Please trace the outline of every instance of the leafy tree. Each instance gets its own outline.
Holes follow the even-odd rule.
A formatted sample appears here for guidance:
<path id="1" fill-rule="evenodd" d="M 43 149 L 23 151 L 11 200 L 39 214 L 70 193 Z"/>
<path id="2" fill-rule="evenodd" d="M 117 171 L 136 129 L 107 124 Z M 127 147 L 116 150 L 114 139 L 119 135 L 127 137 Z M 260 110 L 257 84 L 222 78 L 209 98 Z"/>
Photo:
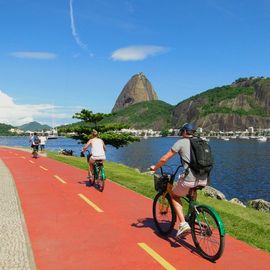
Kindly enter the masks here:
<path id="1" fill-rule="evenodd" d="M 110 116 L 112 114 L 97 113 L 95 114 L 91 111 L 82 108 L 81 112 L 75 114 L 73 117 L 74 118 L 82 120 L 80 124 L 73 127 L 65 128 L 61 128 L 61 132 L 67 131 L 69 132 L 73 132 L 77 133 L 71 137 L 78 140 L 83 144 L 89 140 L 91 133 L 93 129 L 97 130 L 99 133 L 99 137 L 103 140 L 105 144 L 109 144 L 117 148 L 121 147 L 135 141 L 139 141 L 139 138 L 127 133 L 122 133 L 116 132 L 124 128 L 127 128 L 128 126 L 124 124 L 110 124 L 100 125 L 99 122 L 106 117 Z"/>
<path id="2" fill-rule="evenodd" d="M 160 134 L 161 134 L 162 137 L 167 137 L 169 135 L 169 131 L 167 130 L 162 130 Z"/>

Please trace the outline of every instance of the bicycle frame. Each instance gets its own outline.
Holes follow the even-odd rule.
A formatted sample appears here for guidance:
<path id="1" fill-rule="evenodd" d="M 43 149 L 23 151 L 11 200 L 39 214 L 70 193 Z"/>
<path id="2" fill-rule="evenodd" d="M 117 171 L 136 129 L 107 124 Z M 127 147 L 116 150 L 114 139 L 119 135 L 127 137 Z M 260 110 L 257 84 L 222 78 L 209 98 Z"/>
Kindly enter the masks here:
<path id="1" fill-rule="evenodd" d="M 215 216 L 219 225 L 220 231 L 221 236 L 225 236 L 225 230 L 224 225 L 220 217 L 216 211 L 215 210 L 215 209 L 207 205 L 203 204 L 197 204 L 196 202 L 194 206 L 193 206 L 196 212 L 196 221 L 197 219 L 200 224 L 200 228 L 201 226 L 201 225 L 200 221 L 198 217 L 198 213 L 196 207 L 202 206 L 210 210 Z M 205 216 L 204 219 L 206 220 Z"/>
<path id="2" fill-rule="evenodd" d="M 101 171 L 101 175 L 102 179 L 106 179 L 105 172 L 103 165 L 104 164 L 100 165 L 96 163 L 98 162 L 95 162 L 94 165 L 94 174 L 96 179 L 98 178 L 99 172 L 100 171 Z"/>
<path id="3" fill-rule="evenodd" d="M 198 218 L 198 214 L 197 207 L 202 206 L 203 206 L 213 212 L 217 219 L 217 221 L 220 227 L 220 233 L 223 237 L 225 234 L 225 230 L 224 225 L 220 217 L 216 211 L 215 210 L 215 209 L 207 205 L 203 204 L 198 204 L 196 200 L 197 195 L 197 191 L 192 191 L 194 192 L 191 196 L 189 195 L 185 196 L 187 197 L 182 197 L 188 204 L 188 209 L 186 217 L 189 220 L 193 211 L 194 208 L 196 212 L 196 218 L 199 222 Z M 171 197 L 172 187 L 173 189 L 173 183 L 176 175 L 181 166 L 178 166 L 174 174 L 172 174 L 169 182 L 168 182 L 166 191 L 163 194 L 162 198 L 161 211 L 166 210 L 164 211 L 168 211 L 169 206 L 168 204 L 166 209 L 163 209 L 166 196 L 168 193 Z M 163 176 L 163 170 L 161 166 L 161 173 Z"/>
<path id="4" fill-rule="evenodd" d="M 199 186 L 190 189 L 188 195 L 182 197 L 187 204 L 187 207 L 185 219 L 190 225 L 191 233 L 194 244 L 201 256 L 211 261 L 215 261 L 221 257 L 224 251 L 225 239 L 225 229 L 222 220 L 216 211 L 211 207 L 207 205 L 197 203 L 197 190 L 204 188 Z M 156 195 L 153 202 L 153 215 L 155 224 L 159 233 L 163 236 L 165 236 L 172 232 L 177 219 L 176 213 L 172 199 L 172 191 L 174 179 L 178 170 L 182 166 L 179 166 L 174 174 L 164 174 L 162 168 L 161 169 L 162 177 L 155 176 L 154 178 L 155 188 L 158 193 Z"/>

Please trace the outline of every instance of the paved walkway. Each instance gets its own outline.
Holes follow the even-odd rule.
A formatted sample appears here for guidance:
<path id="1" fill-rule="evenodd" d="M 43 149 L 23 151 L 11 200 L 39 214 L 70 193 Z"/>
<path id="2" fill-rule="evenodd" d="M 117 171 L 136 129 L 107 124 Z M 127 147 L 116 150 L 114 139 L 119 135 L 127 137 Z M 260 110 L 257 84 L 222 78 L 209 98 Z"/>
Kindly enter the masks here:
<path id="1" fill-rule="evenodd" d="M 0 251 L 0 270 L 32 269 L 50 270 L 110 269 L 155 269 L 197 269 L 204 270 L 229 269 L 268 270 L 270 263 L 270 254 L 253 248 L 244 243 L 229 236 L 226 237 L 226 246 L 223 256 L 215 264 L 208 261 L 197 254 L 190 236 L 184 241 L 177 241 L 172 234 L 167 238 L 161 238 L 156 233 L 152 216 L 152 201 L 138 194 L 107 180 L 104 193 L 99 192 L 92 187 L 87 187 L 85 179 L 86 171 L 43 157 L 34 160 L 29 153 L 0 147 L 0 188 L 0 238 L 1 242 Z M 17 199 L 16 189 L 20 199 Z M 30 243 L 26 231 L 28 232 Z"/>
<path id="2" fill-rule="evenodd" d="M 16 187 L 13 178 L 8 169 L 0 158 L 0 227 L 0 270 L 22 269 L 20 270 L 36 269 L 35 266 L 32 251 L 27 232 L 24 218 L 22 214 L 21 208 L 20 201 L 17 194 Z"/>

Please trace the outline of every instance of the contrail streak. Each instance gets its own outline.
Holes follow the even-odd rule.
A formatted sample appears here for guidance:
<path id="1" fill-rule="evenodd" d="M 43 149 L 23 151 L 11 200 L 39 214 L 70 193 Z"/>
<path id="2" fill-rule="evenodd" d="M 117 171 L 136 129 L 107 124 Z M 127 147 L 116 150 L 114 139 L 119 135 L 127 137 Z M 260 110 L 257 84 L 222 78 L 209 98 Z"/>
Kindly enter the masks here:
<path id="1" fill-rule="evenodd" d="M 91 55 L 93 54 L 89 51 L 88 46 L 81 41 L 78 32 L 77 34 L 75 23 L 73 11 L 73 0 L 70 0 L 69 3 L 70 11 L 71 29 L 73 38 L 74 36 L 75 41 L 79 47 L 85 50 Z"/>

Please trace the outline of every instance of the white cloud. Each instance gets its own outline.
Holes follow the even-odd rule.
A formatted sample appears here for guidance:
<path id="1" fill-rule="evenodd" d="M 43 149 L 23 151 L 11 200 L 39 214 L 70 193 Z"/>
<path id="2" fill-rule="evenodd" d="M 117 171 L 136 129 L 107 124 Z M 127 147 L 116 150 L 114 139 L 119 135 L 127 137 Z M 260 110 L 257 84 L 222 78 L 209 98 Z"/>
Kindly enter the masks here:
<path id="1" fill-rule="evenodd" d="M 70 13 L 70 17 L 71 25 L 70 23 L 72 34 L 72 35 L 75 41 L 80 48 L 88 52 L 90 56 L 94 56 L 93 55 L 89 50 L 87 45 L 86 44 L 82 42 L 76 29 L 74 16 L 73 9 L 73 0 L 70 0 L 69 3 Z"/>
<path id="2" fill-rule="evenodd" d="M 160 46 L 146 45 L 142 46 L 131 46 L 123 48 L 121 48 L 113 52 L 111 58 L 116 61 L 136 61 L 143 60 L 151 56 L 154 56 L 158 54 L 166 52 L 168 49 L 164 47 Z"/>
<path id="3" fill-rule="evenodd" d="M 71 122 L 72 116 L 74 113 L 74 111 L 78 111 L 79 107 L 72 107 L 64 108 L 50 104 L 37 104 L 35 105 L 31 104 L 27 104 L 19 105 L 15 103 L 13 98 L 7 95 L 7 94 L 0 90 L 0 123 L 10 124 L 14 126 L 17 126 L 34 121 L 37 121 L 41 123 L 45 123 L 52 126 L 52 116 L 55 120 L 55 124 L 58 125 L 64 122 Z M 66 112 L 66 108 L 70 112 Z M 57 119 L 62 119 L 58 122 Z M 63 108 L 65 111 L 61 112 Z"/>
<path id="4" fill-rule="evenodd" d="M 47 52 L 37 52 L 17 51 L 19 52 L 14 52 L 10 54 L 13 56 L 19 58 L 33 59 L 42 60 L 49 60 L 54 59 L 56 58 L 56 54 Z"/>

